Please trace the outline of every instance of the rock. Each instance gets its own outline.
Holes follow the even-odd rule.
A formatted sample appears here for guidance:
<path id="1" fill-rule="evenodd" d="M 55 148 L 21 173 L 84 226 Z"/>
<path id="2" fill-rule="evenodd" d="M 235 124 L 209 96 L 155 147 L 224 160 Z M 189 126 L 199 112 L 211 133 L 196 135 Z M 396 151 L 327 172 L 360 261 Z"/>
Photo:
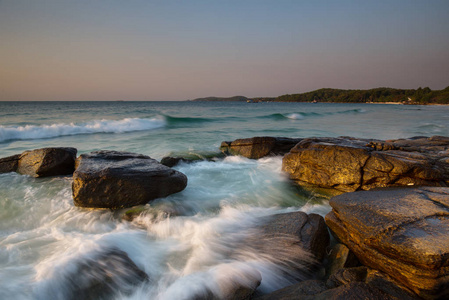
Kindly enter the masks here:
<path id="1" fill-rule="evenodd" d="M 253 138 L 238 139 L 232 142 L 226 141 L 221 143 L 220 150 L 227 155 L 240 155 L 249 158 L 254 159 L 258 159 L 266 156 L 273 155 L 283 155 L 289 152 L 291 148 L 301 141 L 303 139 L 298 139 L 279 137 L 251 137 Z"/>
<path id="2" fill-rule="evenodd" d="M 77 167 L 73 175 L 72 193 L 75 205 L 83 207 L 106 208 L 114 209 L 134 206 L 144 204 L 151 200 L 182 191 L 187 186 L 187 177 L 182 173 L 165 166 L 147 156 L 128 152 L 106 151 L 98 151 L 88 154 L 84 154 L 79 157 L 76 162 Z"/>
<path id="3" fill-rule="evenodd" d="M 395 281 L 387 275 L 377 270 L 371 269 L 368 268 L 366 277 L 365 282 L 371 286 L 377 288 L 387 294 L 394 299 L 405 300 L 415 300 L 422 299 L 399 283 Z"/>
<path id="4" fill-rule="evenodd" d="M 367 190 L 378 187 L 420 185 L 433 186 L 449 186 L 449 163 L 447 159 L 447 152 L 449 148 L 449 138 L 437 137 L 402 140 L 402 147 L 397 143 L 387 143 L 382 141 L 344 137 L 338 138 L 312 138 L 304 139 L 294 147 L 284 156 L 282 169 L 294 180 L 301 185 L 312 185 L 324 188 L 332 188 L 344 192 L 350 192 L 358 190 Z M 405 147 L 406 142 L 414 146 Z M 429 147 L 426 142 L 433 143 Z"/>
<path id="5" fill-rule="evenodd" d="M 290 286 L 255 299 L 258 300 L 269 300 L 273 299 L 280 300 L 295 300 L 299 299 L 304 300 L 337 300 L 359 299 L 380 300 L 384 300 L 395 299 L 391 298 L 380 290 L 363 282 L 356 282 L 345 285 L 342 285 L 336 288 L 330 289 L 326 289 L 324 283 L 314 280 L 309 280 Z"/>
<path id="6" fill-rule="evenodd" d="M 445 299 L 449 297 L 449 188 L 441 187 L 423 187 L 421 188 L 410 188 L 363 191 L 343 194 L 332 198 L 329 202 L 333 209 L 326 217 L 326 222 L 336 237 L 352 251 L 364 265 L 382 271 L 423 298 L 430 299 Z"/>
<path id="7" fill-rule="evenodd" d="M 42 148 L 23 152 L 19 158 L 17 172 L 21 174 L 28 175 L 35 177 L 41 177 L 73 174 L 77 150 L 74 148 Z"/>
<path id="8" fill-rule="evenodd" d="M 362 267 L 341 269 L 326 282 L 319 280 L 306 280 L 273 292 L 269 294 L 256 298 L 256 300 L 267 300 L 271 299 L 284 300 L 289 300 L 302 299 L 311 300 L 320 299 L 324 300 L 331 299 L 339 299 L 343 300 L 350 299 L 375 299 L 416 300 L 420 298 L 399 286 L 384 274 L 378 271 Z"/>
<path id="9" fill-rule="evenodd" d="M 56 280 L 52 280 L 44 289 L 44 295 L 53 299 L 66 299 L 70 300 L 81 299 L 91 300 L 98 299 L 113 299 L 112 295 L 116 293 L 127 294 L 131 294 L 136 286 L 148 280 L 146 273 L 139 269 L 126 253 L 117 249 L 110 249 L 78 263 L 75 267 L 69 268 L 70 272 L 61 271 L 62 276 Z M 60 284 L 54 288 L 53 284 Z"/>
<path id="10" fill-rule="evenodd" d="M 265 224 L 258 228 L 262 233 L 260 239 L 263 240 L 273 238 L 280 238 L 281 242 L 283 237 L 288 237 L 284 239 L 287 247 L 290 244 L 297 244 L 314 255 L 317 261 L 322 261 L 326 253 L 326 249 L 329 244 L 329 234 L 323 218 L 316 214 L 307 214 L 298 210 L 298 212 L 284 213 L 275 215 Z M 276 253 L 272 254 L 276 257 Z"/>
<path id="11" fill-rule="evenodd" d="M 15 155 L 3 158 L 0 158 L 0 174 L 3 173 L 16 172 L 18 167 L 18 163 L 20 156 L 20 154 L 16 154 L 18 155 Z"/>
<path id="12" fill-rule="evenodd" d="M 328 257 L 327 270 L 327 276 L 330 276 L 335 273 L 339 270 L 343 268 L 347 268 L 356 267 L 359 263 L 357 257 L 343 244 L 338 243 L 332 248 Z"/>
<path id="13" fill-rule="evenodd" d="M 176 165 L 180 162 L 182 162 L 189 163 L 197 161 L 213 161 L 217 159 L 225 157 L 223 156 L 225 155 L 221 152 L 190 152 L 188 153 L 172 153 L 168 156 L 162 158 L 161 163 L 162 164 L 169 167 L 172 167 Z"/>
<path id="14" fill-rule="evenodd" d="M 279 300 L 286 300 L 309 299 L 306 297 L 310 296 L 313 300 L 313 296 L 321 293 L 327 290 L 324 282 L 319 280 L 308 280 L 292 285 L 288 286 L 284 288 L 263 296 L 255 298 L 257 300 L 270 300 L 274 299 Z"/>
<path id="15" fill-rule="evenodd" d="M 342 268 L 340 269 L 330 276 L 325 285 L 329 288 L 333 288 L 354 282 L 364 282 L 367 276 L 367 268 L 364 266 L 360 266 L 362 267 Z"/>

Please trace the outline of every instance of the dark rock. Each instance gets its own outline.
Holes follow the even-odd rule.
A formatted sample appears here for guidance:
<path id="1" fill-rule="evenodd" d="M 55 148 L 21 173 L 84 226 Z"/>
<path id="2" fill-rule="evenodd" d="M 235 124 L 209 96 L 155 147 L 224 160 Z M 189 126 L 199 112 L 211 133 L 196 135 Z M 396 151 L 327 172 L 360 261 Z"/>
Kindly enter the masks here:
<path id="1" fill-rule="evenodd" d="M 273 155 L 283 155 L 289 152 L 291 148 L 301 141 L 303 139 L 298 139 L 279 137 L 251 137 L 253 138 L 238 139 L 234 141 L 230 142 L 225 141 L 221 143 L 220 150 L 227 155 L 240 155 L 249 158 L 254 159 L 258 159 L 266 156 Z"/>
<path id="2" fill-rule="evenodd" d="M 223 156 L 225 155 L 221 152 L 191 152 L 187 153 L 173 153 L 168 156 L 162 158 L 161 163 L 162 164 L 169 167 L 172 167 L 176 165 L 181 162 L 189 163 L 197 161 L 213 161 L 217 159 L 225 157 Z"/>
<path id="3" fill-rule="evenodd" d="M 35 177 L 40 177 L 73 174 L 77 150 L 74 148 L 42 148 L 23 152 L 20 156 L 18 164 L 17 172 L 21 174 L 28 175 Z"/>
<path id="4" fill-rule="evenodd" d="M 66 299 L 70 300 L 81 299 L 91 300 L 98 299 L 111 299 L 113 294 L 120 292 L 122 294 L 131 294 L 137 285 L 141 284 L 149 279 L 145 272 L 139 269 L 126 253 L 117 249 L 113 249 L 94 255 L 88 259 L 79 262 L 71 271 L 67 272 L 62 271 L 63 276 L 56 281 L 54 281 L 45 288 L 45 295 L 54 299 Z M 52 284 L 61 284 L 54 288 Z"/>
<path id="5" fill-rule="evenodd" d="M 358 266 L 359 262 L 356 256 L 343 244 L 337 243 L 331 250 L 329 255 L 327 259 L 328 259 L 327 268 L 327 277 L 335 273 L 339 270 L 343 268 L 349 268 Z"/>
<path id="6" fill-rule="evenodd" d="M 364 266 L 360 266 L 362 267 L 344 268 L 340 269 L 330 276 L 325 285 L 329 288 L 333 288 L 354 282 L 364 282 L 367 276 L 367 268 Z"/>
<path id="7" fill-rule="evenodd" d="M 395 299 L 390 297 L 382 291 L 363 282 L 354 282 L 331 289 L 326 289 L 324 283 L 314 280 L 308 280 L 282 289 L 255 299 L 260 300 L 269 300 L 273 299 L 280 300 L 295 300 L 299 299 L 304 300 L 349 300 L 351 299 L 356 300 L 360 299 L 379 300 L 384 300 Z"/>
<path id="8" fill-rule="evenodd" d="M 3 173 L 16 172 L 18 167 L 18 163 L 20 156 L 20 154 L 16 154 L 18 155 L 9 156 L 9 157 L 0 158 L 0 174 Z"/>
<path id="9" fill-rule="evenodd" d="M 84 154 L 79 157 L 76 162 L 77 168 L 73 175 L 72 191 L 75 205 L 85 207 L 108 208 L 122 208 L 145 204 L 151 200 L 169 195 L 183 190 L 187 184 L 187 177 L 182 173 L 165 166 L 147 156 L 133 153 L 112 151 L 98 151 L 88 154 Z"/>
<path id="10" fill-rule="evenodd" d="M 194 300 L 250 300 L 256 289 L 260 284 L 262 279 L 260 272 L 254 269 L 250 270 L 241 270 L 229 275 L 229 272 L 224 272 L 223 278 L 217 278 L 217 284 L 210 288 L 206 282 L 203 286 L 198 285 L 194 291 L 190 291 L 190 295 L 186 295 L 183 299 Z M 162 298 L 174 298 L 173 295 L 166 296 Z"/>
<path id="11" fill-rule="evenodd" d="M 321 299 L 325 300 L 330 299 L 383 299 L 406 300 L 414 300 L 421 299 L 412 292 L 399 285 L 386 275 L 379 271 L 364 267 L 341 269 L 325 282 L 320 280 L 306 280 L 273 292 L 255 299 L 259 300 L 278 299 L 282 300 L 305 299 L 310 300 Z"/>
<path id="12" fill-rule="evenodd" d="M 283 170 L 289 174 L 290 178 L 301 184 L 318 186 L 324 188 L 331 188 L 345 192 L 360 190 L 366 190 L 378 187 L 420 185 L 433 186 L 447 186 L 449 182 L 449 162 L 447 158 L 449 146 L 448 138 L 438 137 L 402 140 L 402 148 L 397 144 L 374 140 L 341 137 L 339 138 L 314 138 L 304 139 L 293 148 L 283 158 Z M 412 145 L 408 147 L 404 146 L 406 142 Z M 430 147 L 426 142 L 433 143 Z"/>
<path id="13" fill-rule="evenodd" d="M 342 194 L 331 199 L 330 204 L 333 209 L 326 217 L 326 223 L 338 239 L 354 252 L 362 264 L 384 272 L 396 281 L 413 291 L 421 297 L 429 299 L 445 299 L 449 297 L 449 188 L 439 187 L 424 187 L 419 189 L 415 188 L 409 188 L 365 191 Z"/>
<path id="14" fill-rule="evenodd" d="M 313 299 L 313 296 L 321 293 L 327 290 L 327 288 L 324 282 L 319 280 L 307 280 L 284 288 L 273 292 L 269 294 L 261 296 L 256 298 L 258 300 L 270 300 L 274 299 L 279 300 L 290 300 L 305 299 L 305 297 L 311 296 Z"/>
<path id="15" fill-rule="evenodd" d="M 329 234 L 323 218 L 316 214 L 307 214 L 299 211 L 298 212 L 286 213 L 274 215 L 266 224 L 259 227 L 262 232 L 262 239 L 289 237 L 285 239 L 286 245 L 291 244 L 297 244 L 306 250 L 312 253 L 317 260 L 321 261 L 324 257 L 326 253 L 326 249 L 329 244 Z M 276 257 L 276 252 L 272 254 Z"/>
<path id="16" fill-rule="evenodd" d="M 368 269 L 367 276 L 365 282 L 371 286 L 376 288 L 382 291 L 387 294 L 394 299 L 405 300 L 416 300 L 421 298 L 396 281 L 395 281 L 387 275 L 377 270 L 372 269 Z"/>

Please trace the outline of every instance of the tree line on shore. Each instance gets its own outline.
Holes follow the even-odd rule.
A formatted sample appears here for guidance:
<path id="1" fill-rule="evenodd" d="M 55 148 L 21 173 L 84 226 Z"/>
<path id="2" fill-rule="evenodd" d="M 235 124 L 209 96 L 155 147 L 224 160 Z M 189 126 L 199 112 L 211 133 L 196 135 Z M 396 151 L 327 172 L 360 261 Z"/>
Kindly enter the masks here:
<path id="1" fill-rule="evenodd" d="M 349 90 L 325 88 L 309 92 L 296 94 L 287 94 L 272 98 L 266 97 L 251 98 L 253 102 L 271 101 L 278 102 L 320 102 L 343 103 L 383 103 L 390 102 L 408 104 L 449 104 L 449 86 L 442 90 L 432 90 L 428 87 L 415 89 L 402 89 L 386 88 L 384 87 L 366 90 Z"/>

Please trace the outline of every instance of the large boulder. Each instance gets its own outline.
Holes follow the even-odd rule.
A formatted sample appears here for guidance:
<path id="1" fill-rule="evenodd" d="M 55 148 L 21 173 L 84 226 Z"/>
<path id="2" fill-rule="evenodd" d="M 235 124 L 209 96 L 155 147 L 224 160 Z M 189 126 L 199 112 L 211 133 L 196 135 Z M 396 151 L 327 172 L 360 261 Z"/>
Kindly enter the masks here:
<path id="1" fill-rule="evenodd" d="M 251 137 L 253 138 L 238 139 L 234 141 L 225 141 L 221 143 L 220 150 L 227 155 L 240 155 L 249 158 L 254 159 L 258 159 L 266 156 L 275 155 L 283 155 L 289 152 L 291 148 L 301 141 L 302 139 L 287 138 L 281 137 Z"/>
<path id="2" fill-rule="evenodd" d="M 104 208 L 118 208 L 129 207 L 146 203 L 151 200 L 182 191 L 187 186 L 187 177 L 182 173 L 163 165 L 147 156 L 128 152 L 106 151 L 98 151 L 87 154 L 83 154 L 76 161 L 76 169 L 73 175 L 72 193 L 75 205 L 83 207 Z"/>
<path id="3" fill-rule="evenodd" d="M 312 185 L 324 188 L 330 188 L 345 192 L 360 190 L 367 190 L 377 187 L 421 185 L 432 186 L 447 186 L 449 182 L 449 162 L 448 158 L 449 144 L 449 138 L 438 137 L 403 140 L 399 142 L 349 138 L 344 136 L 339 138 L 311 138 L 305 139 L 299 143 L 286 154 L 283 159 L 283 170 L 289 174 L 290 178 L 302 185 Z M 408 143 L 414 146 L 404 147 Z M 425 143 L 429 142 L 432 147 Z"/>
<path id="4" fill-rule="evenodd" d="M 352 251 L 364 265 L 383 271 L 396 280 L 415 292 L 421 297 L 429 299 L 448 299 L 449 292 L 449 188 L 441 187 L 424 187 L 422 188 L 410 188 L 363 191 L 343 194 L 332 198 L 329 202 L 333 209 L 326 217 L 326 222 L 336 237 Z"/>
<path id="5" fill-rule="evenodd" d="M 77 150 L 74 148 L 66 148 L 58 147 L 56 148 L 45 148 L 26 151 L 21 154 L 16 171 L 21 174 L 28 175 L 35 177 L 41 177 L 73 174 Z"/>
<path id="6" fill-rule="evenodd" d="M 18 167 L 18 163 L 20 158 L 20 154 L 17 154 L 12 156 L 1 158 L 0 159 L 0 174 L 3 173 L 16 172 Z"/>

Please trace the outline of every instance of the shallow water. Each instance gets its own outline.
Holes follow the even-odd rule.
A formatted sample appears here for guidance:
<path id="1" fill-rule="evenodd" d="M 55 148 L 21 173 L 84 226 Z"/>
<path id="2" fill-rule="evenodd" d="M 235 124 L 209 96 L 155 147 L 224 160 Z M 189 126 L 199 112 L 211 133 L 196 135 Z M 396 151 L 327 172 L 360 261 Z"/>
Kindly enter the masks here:
<path id="1" fill-rule="evenodd" d="M 272 214 L 297 210 L 324 215 L 330 210 L 327 200 L 302 192 L 291 185 L 281 170 L 281 157 L 273 157 L 254 160 L 238 157 L 228 157 L 222 160 L 179 165 L 174 167 L 188 176 L 188 186 L 184 191 L 147 204 L 147 213 L 129 222 L 121 220 L 123 211 L 93 210 L 74 207 L 71 195 L 71 177 L 33 178 L 12 173 L 0 175 L 0 299 L 41 299 L 70 298 L 68 285 L 76 285 L 76 279 L 71 278 L 79 263 L 107 249 L 118 249 L 127 253 L 134 263 L 147 274 L 150 280 L 126 293 L 114 293 L 115 299 L 185 299 L 208 290 L 219 297 L 236 282 L 250 281 L 259 275 L 263 277 L 259 292 L 269 292 L 284 286 L 303 276 L 285 268 L 278 258 L 270 256 L 259 247 L 246 242 L 254 236 L 254 227 Z M 30 149 L 52 146 L 74 146 L 81 153 L 102 149 L 130 151 L 148 155 L 158 160 L 171 152 L 217 151 L 221 141 L 254 136 L 308 137 L 313 136 L 347 136 L 386 139 L 416 136 L 449 135 L 449 106 L 430 106 L 263 103 L 129 102 L 0 102 L 0 157 L 12 155 Z M 303 254 L 306 263 L 308 254 Z"/>

